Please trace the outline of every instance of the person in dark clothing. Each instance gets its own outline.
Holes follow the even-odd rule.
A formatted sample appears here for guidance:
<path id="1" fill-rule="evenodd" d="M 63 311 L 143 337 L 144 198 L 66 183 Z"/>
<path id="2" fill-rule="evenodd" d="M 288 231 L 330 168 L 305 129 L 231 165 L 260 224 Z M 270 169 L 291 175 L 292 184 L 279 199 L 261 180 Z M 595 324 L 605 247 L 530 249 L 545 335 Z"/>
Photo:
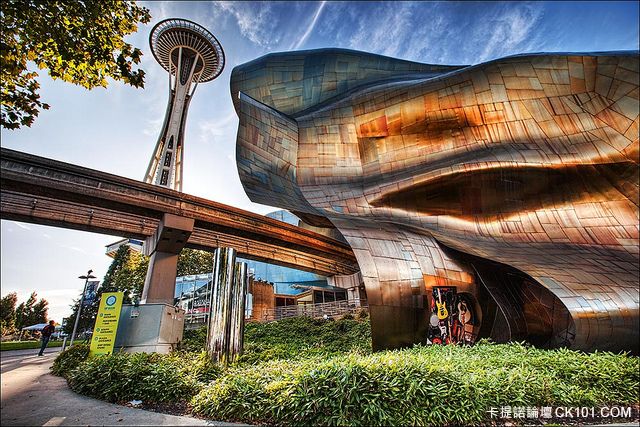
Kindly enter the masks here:
<path id="1" fill-rule="evenodd" d="M 39 353 L 38 356 L 43 356 L 44 351 L 47 346 L 50 339 L 52 333 L 55 331 L 54 320 L 50 320 L 48 325 L 45 326 L 41 331 L 41 348 Z"/>

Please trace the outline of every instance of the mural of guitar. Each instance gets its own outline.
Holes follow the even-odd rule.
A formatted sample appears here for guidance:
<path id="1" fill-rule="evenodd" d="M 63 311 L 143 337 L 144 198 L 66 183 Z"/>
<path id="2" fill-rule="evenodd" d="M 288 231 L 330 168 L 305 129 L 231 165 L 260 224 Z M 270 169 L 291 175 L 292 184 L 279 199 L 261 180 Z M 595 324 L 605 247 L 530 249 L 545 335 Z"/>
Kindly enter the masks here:
<path id="1" fill-rule="evenodd" d="M 440 320 L 442 320 L 446 319 L 449 315 L 448 311 L 447 310 L 446 305 L 442 300 L 441 296 L 440 289 L 437 289 L 438 295 L 438 301 L 436 301 L 437 311 L 437 315 Z"/>

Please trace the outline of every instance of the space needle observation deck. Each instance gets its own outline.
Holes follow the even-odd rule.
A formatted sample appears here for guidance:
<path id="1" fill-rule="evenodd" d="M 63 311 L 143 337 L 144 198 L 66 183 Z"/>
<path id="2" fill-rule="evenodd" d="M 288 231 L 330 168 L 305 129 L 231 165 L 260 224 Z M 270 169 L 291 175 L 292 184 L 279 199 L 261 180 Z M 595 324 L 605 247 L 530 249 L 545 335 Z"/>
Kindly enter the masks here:
<path id="1" fill-rule="evenodd" d="M 167 109 L 161 132 L 143 181 L 176 190 L 182 191 L 182 179 L 184 136 L 185 125 L 188 107 L 198 83 L 211 81 L 220 75 L 225 65 L 225 57 L 221 44 L 211 33 L 201 26 L 191 21 L 183 19 L 168 19 L 160 22 L 152 29 L 149 40 L 151 49 L 155 58 L 165 70 L 169 72 L 169 87 L 170 91 Z"/>

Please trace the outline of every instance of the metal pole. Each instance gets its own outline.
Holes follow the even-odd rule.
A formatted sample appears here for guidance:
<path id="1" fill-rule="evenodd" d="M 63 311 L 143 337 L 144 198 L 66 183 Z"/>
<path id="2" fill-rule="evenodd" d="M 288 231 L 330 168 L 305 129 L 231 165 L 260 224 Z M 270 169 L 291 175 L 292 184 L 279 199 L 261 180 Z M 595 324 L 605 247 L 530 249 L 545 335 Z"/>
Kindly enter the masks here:
<path id="1" fill-rule="evenodd" d="M 209 324 L 207 340 L 207 350 L 212 360 L 223 364 L 227 364 L 229 360 L 229 343 L 231 323 L 232 297 L 236 252 L 234 248 L 217 248 L 214 254 L 213 271 L 213 288 L 211 304 L 212 310 L 209 319 Z"/>
<path id="2" fill-rule="evenodd" d="M 73 331 L 71 337 L 70 343 L 70 347 L 72 346 L 74 341 L 81 313 L 87 285 L 89 278 L 96 278 L 91 275 L 92 271 L 93 270 L 89 270 L 86 276 L 79 276 L 79 278 L 84 278 L 85 282 L 77 314 L 74 325 Z"/>

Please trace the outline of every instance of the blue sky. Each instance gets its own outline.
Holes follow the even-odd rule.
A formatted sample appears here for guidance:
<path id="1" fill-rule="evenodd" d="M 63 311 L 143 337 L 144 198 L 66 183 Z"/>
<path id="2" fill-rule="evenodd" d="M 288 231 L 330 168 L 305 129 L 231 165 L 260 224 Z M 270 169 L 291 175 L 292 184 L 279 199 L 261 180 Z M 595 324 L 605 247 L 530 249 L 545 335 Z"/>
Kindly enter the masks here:
<path id="1" fill-rule="evenodd" d="M 142 68 L 148 73 L 145 89 L 140 91 L 113 81 L 108 88 L 89 91 L 41 75 L 41 99 L 53 107 L 42 112 L 32 127 L 14 131 L 2 130 L 2 146 L 81 165 L 136 179 L 142 179 L 161 126 L 167 102 L 167 74 L 154 60 L 148 47 L 148 36 L 152 26 L 164 18 L 179 17 L 195 21 L 209 29 L 223 45 L 227 61 L 226 69 L 217 80 L 199 86 L 190 107 L 186 130 L 184 188 L 185 192 L 260 213 L 271 212 L 274 208 L 251 203 L 242 190 L 235 164 L 235 137 L 238 121 L 233 110 L 229 90 L 229 77 L 233 67 L 271 52 L 328 47 L 350 48 L 421 62 L 441 64 L 473 64 L 508 55 L 529 52 L 584 52 L 638 49 L 638 2 L 237 2 L 140 2 L 151 10 L 152 20 L 127 39 L 143 51 Z M 69 305 L 82 289 L 83 281 L 76 278 L 91 268 L 101 280 L 112 260 L 104 255 L 105 246 L 119 238 L 8 221 L 1 221 L 1 279 L 2 295 L 15 290 L 23 301 L 33 289 L 50 301 L 50 317 L 58 321 L 69 314 Z"/>

